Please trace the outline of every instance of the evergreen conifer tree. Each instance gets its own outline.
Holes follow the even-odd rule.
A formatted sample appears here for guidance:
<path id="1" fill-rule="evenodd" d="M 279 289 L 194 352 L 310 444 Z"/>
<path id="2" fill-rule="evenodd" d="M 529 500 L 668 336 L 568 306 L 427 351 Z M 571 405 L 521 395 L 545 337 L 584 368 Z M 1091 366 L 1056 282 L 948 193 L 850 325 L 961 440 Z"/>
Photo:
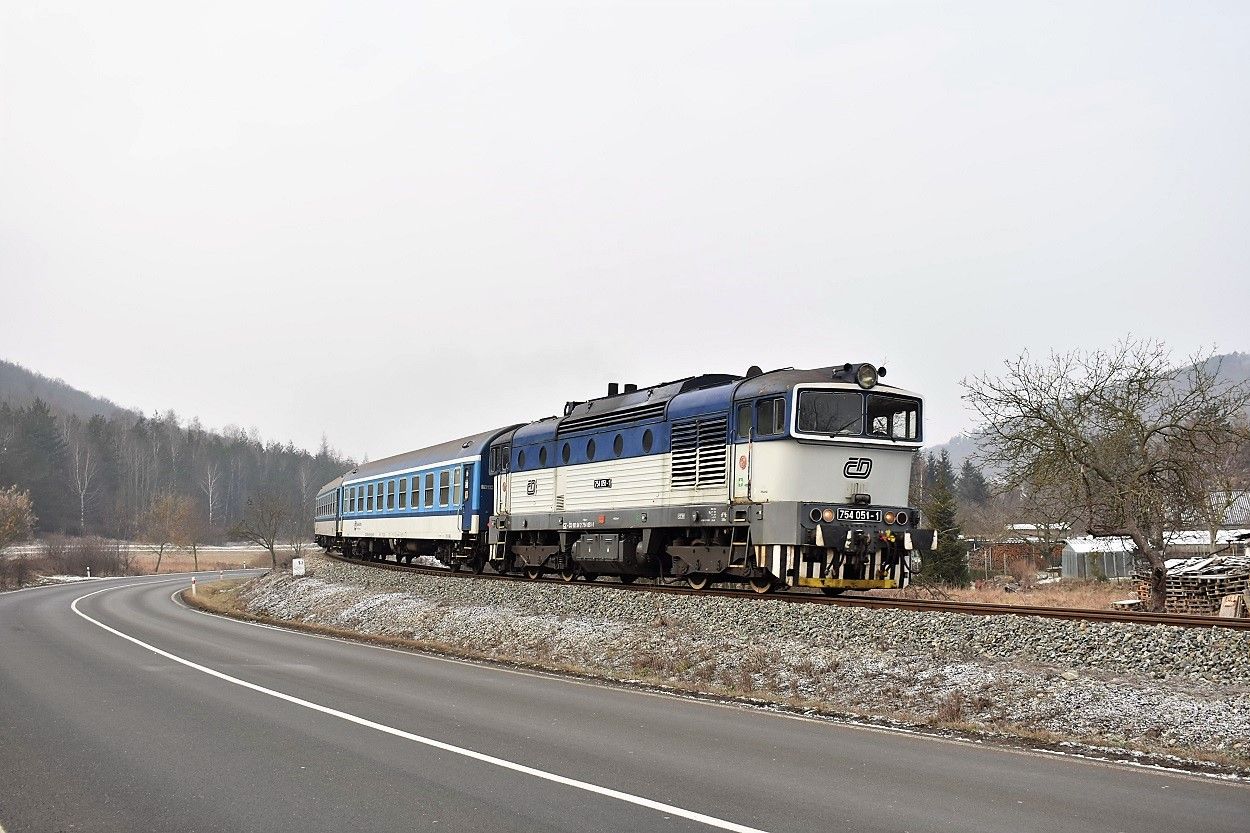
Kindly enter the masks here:
<path id="1" fill-rule="evenodd" d="M 960 530 L 957 518 L 958 508 L 954 493 L 949 484 L 940 479 L 936 479 L 926 507 L 926 524 L 938 532 L 938 549 L 923 554 L 921 573 L 922 579 L 930 583 L 963 586 L 968 583 L 967 546 L 960 538 Z"/>
<path id="2" fill-rule="evenodd" d="M 957 489 L 958 497 L 968 505 L 982 506 L 989 500 L 989 488 L 986 480 L 979 468 L 973 464 L 970 459 L 966 459 L 961 468 L 957 483 Z"/>

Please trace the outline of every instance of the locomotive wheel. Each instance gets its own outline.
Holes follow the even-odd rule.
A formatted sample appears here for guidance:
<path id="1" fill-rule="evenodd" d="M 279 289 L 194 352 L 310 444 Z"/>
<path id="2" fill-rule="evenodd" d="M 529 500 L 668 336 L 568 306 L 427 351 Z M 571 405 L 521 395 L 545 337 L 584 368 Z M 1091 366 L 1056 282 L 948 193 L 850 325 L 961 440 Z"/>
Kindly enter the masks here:
<path id="1" fill-rule="evenodd" d="M 751 577 L 750 582 L 751 589 L 757 594 L 763 595 L 771 592 L 773 588 L 773 581 L 771 577 L 767 576 Z"/>
<path id="2" fill-rule="evenodd" d="M 562 569 L 560 573 L 561 578 L 564 582 L 569 583 L 573 582 L 577 576 L 577 572 L 575 568 L 571 566 L 569 566 Z"/>
<path id="3" fill-rule="evenodd" d="M 583 576 L 586 582 L 594 582 L 598 577 L 598 573 L 584 573 Z"/>
<path id="4" fill-rule="evenodd" d="M 711 578 L 708 574 L 698 573 L 692 573 L 687 576 L 687 581 L 689 585 L 693 590 L 700 591 L 707 589 L 711 584 Z"/>
<path id="5" fill-rule="evenodd" d="M 831 587 L 824 586 L 826 587 L 821 587 L 822 594 L 829 596 L 839 596 L 845 592 L 845 588 Z"/>
<path id="6" fill-rule="evenodd" d="M 450 570 L 452 573 L 456 573 L 460 572 L 462 566 L 461 562 L 457 560 L 453 560 L 450 566 Z"/>
<path id="7" fill-rule="evenodd" d="M 485 567 L 485 559 L 478 558 L 471 562 L 471 569 L 474 574 L 480 575 L 483 571 Z"/>
<path id="8" fill-rule="evenodd" d="M 633 584 L 636 580 L 638 576 L 630 575 L 619 575 L 619 581 L 623 584 L 628 585 Z"/>
<path id="9" fill-rule="evenodd" d="M 542 568 L 535 566 L 526 566 L 524 569 L 524 575 L 528 580 L 535 581 L 541 577 L 542 573 Z"/>

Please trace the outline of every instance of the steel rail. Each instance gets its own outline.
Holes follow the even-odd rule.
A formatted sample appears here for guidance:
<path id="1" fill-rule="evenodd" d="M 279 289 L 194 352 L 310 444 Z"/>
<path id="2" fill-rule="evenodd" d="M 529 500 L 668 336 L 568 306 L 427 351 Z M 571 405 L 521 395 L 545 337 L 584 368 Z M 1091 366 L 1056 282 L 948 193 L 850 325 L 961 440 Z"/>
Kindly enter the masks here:
<path id="1" fill-rule="evenodd" d="M 877 609 L 892 609 L 988 616 L 1007 615 L 1023 615 L 1080 621 L 1105 622 L 1184 627 L 1219 627 L 1237 630 L 1250 630 L 1250 618 L 1236 619 L 1196 615 L 997 604 L 929 599 L 871 596 L 831 597 L 800 591 L 762 594 L 747 590 L 734 590 L 725 588 L 697 590 L 688 587 L 657 583 L 643 579 L 640 583 L 596 583 L 592 585 L 603 589 L 707 597 L 724 597 Z M 529 583 L 569 583 L 558 577 L 532 580 L 520 575 L 485 572 L 478 574 L 441 568 L 406 565 L 390 562 L 351 558 L 329 551 L 324 555 L 341 562 L 394 571 L 474 579 L 514 581 Z"/>

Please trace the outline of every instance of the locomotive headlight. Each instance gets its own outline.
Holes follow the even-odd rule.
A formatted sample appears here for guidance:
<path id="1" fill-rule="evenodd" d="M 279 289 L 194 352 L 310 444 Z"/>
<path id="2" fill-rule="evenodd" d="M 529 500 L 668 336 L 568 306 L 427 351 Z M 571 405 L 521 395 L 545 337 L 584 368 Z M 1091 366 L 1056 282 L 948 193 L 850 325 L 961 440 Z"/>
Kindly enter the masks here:
<path id="1" fill-rule="evenodd" d="M 896 519 L 895 513 L 891 511 L 887 511 L 884 516 L 884 520 L 886 524 L 893 524 Z"/>
<path id="2" fill-rule="evenodd" d="M 827 523 L 831 523 L 834 519 L 835 514 L 832 508 L 827 508 L 823 510 L 821 517 L 823 521 Z"/>
<path id="3" fill-rule="evenodd" d="M 878 375 L 877 370 L 873 365 L 865 363 L 860 365 L 856 371 L 856 381 L 862 388 L 867 389 L 874 387 L 878 381 Z"/>

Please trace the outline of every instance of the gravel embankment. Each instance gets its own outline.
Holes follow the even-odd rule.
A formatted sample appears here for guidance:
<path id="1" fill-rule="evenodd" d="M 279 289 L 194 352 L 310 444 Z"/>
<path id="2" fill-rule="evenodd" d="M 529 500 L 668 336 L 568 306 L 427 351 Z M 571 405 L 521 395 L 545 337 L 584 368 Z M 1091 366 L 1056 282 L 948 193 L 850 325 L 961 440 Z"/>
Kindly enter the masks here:
<path id="1" fill-rule="evenodd" d="M 694 690 L 779 700 L 801 708 L 1023 735 L 1040 733 L 1182 754 L 1195 750 L 1218 754 L 1250 766 L 1250 633 L 1240 631 L 1077 622 L 1022 616 L 986 617 L 622 592 L 606 586 L 476 581 L 467 578 L 405 574 L 313 557 L 307 577 L 273 574 L 250 583 L 239 595 L 247 609 L 265 616 L 420 641 L 456 652 L 579 671 L 615 680 L 636 680 Z"/>

